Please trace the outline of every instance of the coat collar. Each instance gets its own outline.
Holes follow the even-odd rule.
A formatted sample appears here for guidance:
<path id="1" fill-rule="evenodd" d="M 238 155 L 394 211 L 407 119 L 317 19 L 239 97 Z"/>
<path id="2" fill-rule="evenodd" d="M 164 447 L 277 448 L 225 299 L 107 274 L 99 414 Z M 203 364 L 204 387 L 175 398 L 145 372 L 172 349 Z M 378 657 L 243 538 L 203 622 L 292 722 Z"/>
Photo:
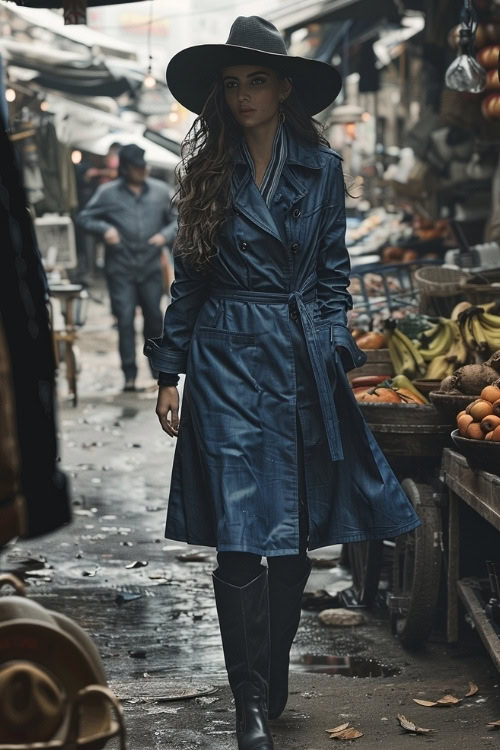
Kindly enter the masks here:
<path id="1" fill-rule="evenodd" d="M 323 146 L 317 146 L 301 141 L 294 137 L 290 130 L 287 130 L 288 142 L 288 153 L 286 163 L 288 165 L 297 165 L 305 168 L 314 169 L 320 169 L 324 167 L 326 163 L 326 154 L 330 150 Z M 234 151 L 233 162 L 236 165 L 247 165 L 241 150 L 238 146 Z"/>

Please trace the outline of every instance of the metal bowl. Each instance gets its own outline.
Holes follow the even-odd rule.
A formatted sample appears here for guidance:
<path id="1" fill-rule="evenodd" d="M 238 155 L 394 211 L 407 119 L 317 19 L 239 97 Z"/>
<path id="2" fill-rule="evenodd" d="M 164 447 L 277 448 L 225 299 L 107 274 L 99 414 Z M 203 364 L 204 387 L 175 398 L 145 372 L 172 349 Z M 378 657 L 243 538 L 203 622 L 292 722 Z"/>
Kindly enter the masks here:
<path id="1" fill-rule="evenodd" d="M 500 476 L 500 443 L 496 442 L 470 439 L 460 436 L 459 431 L 455 429 L 451 434 L 452 439 L 458 451 L 465 456 L 471 468 L 476 469 L 481 469 Z"/>

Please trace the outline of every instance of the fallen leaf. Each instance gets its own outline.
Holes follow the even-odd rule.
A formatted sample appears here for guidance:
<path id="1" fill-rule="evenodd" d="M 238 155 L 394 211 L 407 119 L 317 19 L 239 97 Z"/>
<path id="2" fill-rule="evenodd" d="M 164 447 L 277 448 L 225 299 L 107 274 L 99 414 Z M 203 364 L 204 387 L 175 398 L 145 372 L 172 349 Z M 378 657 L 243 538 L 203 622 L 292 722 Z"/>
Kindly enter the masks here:
<path id="1" fill-rule="evenodd" d="M 410 732 L 417 734 L 426 734 L 435 730 L 430 729 L 426 729 L 419 727 L 412 722 L 403 715 L 399 714 L 397 717 L 400 723 L 401 727 Z"/>
<path id="2" fill-rule="evenodd" d="M 497 721 L 489 722 L 488 725 L 489 726 L 495 729 L 496 729 L 500 728 L 500 720 Z"/>
<path id="3" fill-rule="evenodd" d="M 342 731 L 348 728 L 349 726 L 349 722 L 347 722 L 335 728 L 324 730 L 328 733 L 337 733 Z"/>
<path id="4" fill-rule="evenodd" d="M 459 703 L 463 700 L 455 697 L 451 695 L 446 695 L 437 700 L 437 705 L 455 705 Z"/>
<path id="5" fill-rule="evenodd" d="M 436 706 L 438 702 L 434 701 L 430 701 L 421 699 L 413 699 L 414 702 L 420 705 L 428 707 Z"/>
<path id="6" fill-rule="evenodd" d="M 479 690 L 478 686 L 474 683 L 473 682 L 469 682 L 469 692 L 467 693 L 465 697 L 470 697 L 476 694 Z"/>
<path id="7" fill-rule="evenodd" d="M 341 732 L 331 735 L 331 738 L 335 739 L 344 740 L 351 740 L 359 738 L 363 736 L 363 733 L 356 729 L 352 727 L 350 727 Z"/>

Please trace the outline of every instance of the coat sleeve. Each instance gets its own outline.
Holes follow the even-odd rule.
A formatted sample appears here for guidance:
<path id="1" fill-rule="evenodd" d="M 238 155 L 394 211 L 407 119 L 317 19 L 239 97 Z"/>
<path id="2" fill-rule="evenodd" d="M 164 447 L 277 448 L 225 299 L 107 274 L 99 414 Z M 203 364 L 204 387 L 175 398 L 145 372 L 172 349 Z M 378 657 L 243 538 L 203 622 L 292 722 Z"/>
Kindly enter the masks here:
<path id="1" fill-rule="evenodd" d="M 95 192 L 86 205 L 76 217 L 76 223 L 88 232 L 94 234 L 102 236 L 107 230 L 113 226 L 108 220 L 108 201 L 106 200 L 107 186 L 102 184 Z"/>
<path id="2" fill-rule="evenodd" d="M 328 165 L 328 194 L 331 198 L 330 205 L 324 208 L 317 267 L 317 297 L 319 305 L 320 325 L 328 321 L 331 325 L 331 339 L 340 349 L 341 358 L 346 371 L 360 366 L 366 361 L 366 357 L 356 345 L 347 326 L 347 311 L 352 308 L 352 298 L 348 290 L 350 282 L 350 259 L 345 243 L 346 222 L 343 173 L 340 160 L 337 156 L 333 156 Z"/>
<path id="3" fill-rule="evenodd" d="M 176 374 L 186 372 L 188 356 L 193 330 L 200 311 L 208 295 L 209 275 L 191 268 L 177 255 L 174 261 L 175 279 L 171 288 L 171 302 L 166 311 L 164 319 L 163 335 L 158 338 L 150 339 L 145 343 L 144 353 L 149 359 L 153 369 L 162 372 Z"/>

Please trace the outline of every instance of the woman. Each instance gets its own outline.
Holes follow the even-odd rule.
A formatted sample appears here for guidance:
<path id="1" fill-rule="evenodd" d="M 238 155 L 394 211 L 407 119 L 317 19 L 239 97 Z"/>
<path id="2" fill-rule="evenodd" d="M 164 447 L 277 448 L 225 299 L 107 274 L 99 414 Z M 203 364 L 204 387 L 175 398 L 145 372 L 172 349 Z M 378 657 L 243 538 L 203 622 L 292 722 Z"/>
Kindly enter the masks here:
<path id="1" fill-rule="evenodd" d="M 342 85 L 338 71 L 325 63 L 289 56 L 275 26 L 258 17 L 236 19 L 226 44 L 191 47 L 177 54 L 168 65 L 167 81 L 178 102 L 200 115 L 186 139 L 180 180 L 179 229 L 176 245 L 176 277 L 161 339 L 147 342 L 146 353 L 160 374 L 157 413 L 164 431 L 178 438 L 172 476 L 166 532 L 167 538 L 217 547 L 218 567 L 213 578 L 228 677 L 236 702 L 238 747 L 247 750 L 268 750 L 274 746 L 267 721 L 280 715 L 287 702 L 289 651 L 299 623 L 301 598 L 311 567 L 305 550 L 342 542 L 391 537 L 413 530 L 420 523 L 363 421 L 343 372 L 365 362 L 347 328 L 349 258 L 345 246 L 344 186 L 339 156 L 331 150 L 311 117 L 334 101 Z M 180 426 L 178 416 L 177 373 L 187 373 Z"/>

